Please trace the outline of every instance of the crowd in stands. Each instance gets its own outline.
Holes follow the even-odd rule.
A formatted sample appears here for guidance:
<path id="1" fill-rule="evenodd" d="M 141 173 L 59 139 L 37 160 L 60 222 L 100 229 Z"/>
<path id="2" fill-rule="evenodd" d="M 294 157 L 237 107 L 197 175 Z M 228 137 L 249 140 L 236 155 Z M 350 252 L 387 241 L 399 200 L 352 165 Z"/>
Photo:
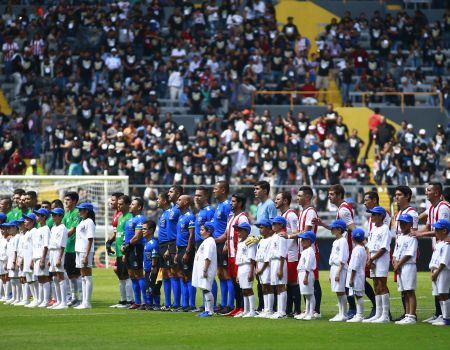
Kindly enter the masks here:
<path id="1" fill-rule="evenodd" d="M 85 174 L 129 174 L 132 183 L 161 184 L 210 184 L 226 179 L 235 184 L 253 184 L 262 178 L 279 185 L 298 183 L 334 184 L 341 178 L 356 178 L 365 183 L 373 170 L 376 181 L 421 183 L 441 172 L 450 129 L 442 126 L 423 135 L 406 124 L 400 136 L 386 129 L 382 137 L 376 138 L 377 156 L 373 169 L 358 158 L 365 145 L 356 130 L 350 130 L 330 104 L 327 111 L 313 126 L 305 113 L 275 116 L 268 110 L 260 115 L 250 109 L 253 91 L 267 89 L 304 91 L 295 99 L 296 103 L 315 104 L 327 94 L 317 95 L 317 90 L 327 89 L 332 76 L 339 78 L 345 104 L 351 104 L 348 91 L 398 91 L 399 83 L 406 92 L 425 82 L 430 71 L 420 70 L 421 66 L 431 67 L 434 88 L 442 94 L 446 107 L 450 108 L 447 59 L 443 50 L 449 46 L 449 11 L 445 12 L 441 23 L 429 23 L 419 10 L 413 18 L 400 11 L 397 17 L 375 13 L 370 17 L 363 14 L 355 18 L 348 12 L 340 22 L 333 20 L 318 38 L 304 38 L 290 17 L 281 29 L 277 27 L 275 9 L 271 1 L 208 1 L 197 7 L 190 1 L 174 1 L 174 12 L 167 12 L 163 2 L 155 0 L 133 5 L 126 1 L 102 6 L 82 3 L 78 6 L 59 5 L 15 12 L 8 6 L 0 19 L 0 39 L 3 55 L 3 75 L 15 85 L 11 98 L 24 105 L 24 111 L 7 116 L 0 112 L 0 167 L 5 174 L 35 174 L 41 172 L 35 161 L 27 167 L 22 159 L 40 159 L 46 173 Z M 162 103 L 169 100 L 189 109 L 189 113 L 205 116 L 193 135 L 188 135 L 185 127 L 174 122 L 170 112 L 162 113 Z M 287 104 L 290 97 L 282 95 L 258 95 L 256 103 Z M 361 42 L 366 32 L 370 33 L 370 50 L 365 50 Z M 311 40 L 317 40 L 320 53 L 311 53 Z M 397 105 L 397 96 L 389 96 L 386 101 Z M 401 175 L 409 169 L 414 169 L 410 176 Z M 379 102 L 377 96 L 371 96 L 369 102 Z M 430 103 L 435 104 L 438 100 L 430 98 Z M 410 97 L 405 103 L 414 104 Z"/>

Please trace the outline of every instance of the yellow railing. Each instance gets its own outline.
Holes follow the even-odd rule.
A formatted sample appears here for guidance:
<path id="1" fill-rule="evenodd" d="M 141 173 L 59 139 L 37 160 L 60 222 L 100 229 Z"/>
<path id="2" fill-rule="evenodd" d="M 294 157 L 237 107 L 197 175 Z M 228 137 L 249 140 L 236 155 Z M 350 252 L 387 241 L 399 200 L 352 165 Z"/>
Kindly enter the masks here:
<path id="1" fill-rule="evenodd" d="M 402 112 L 404 112 L 405 106 L 405 96 L 425 96 L 438 96 L 439 100 L 439 107 L 441 112 L 445 111 L 444 110 L 444 106 L 442 94 L 435 92 L 413 92 L 409 93 L 403 92 L 375 92 L 377 93 L 369 92 L 351 92 L 349 96 L 358 96 L 362 98 L 362 102 L 361 103 L 365 104 L 368 97 L 379 96 L 400 96 L 400 105 Z M 255 91 L 252 96 L 252 108 L 255 104 L 255 100 L 257 95 L 289 95 L 290 104 L 291 110 L 294 105 L 294 101 L 297 95 L 302 95 L 304 94 L 311 97 L 315 93 L 315 97 L 319 100 L 319 96 L 326 94 L 334 94 L 340 92 L 331 90 L 327 91 L 318 91 L 314 93 L 309 91 L 272 91 L 263 90 L 259 91 Z"/>

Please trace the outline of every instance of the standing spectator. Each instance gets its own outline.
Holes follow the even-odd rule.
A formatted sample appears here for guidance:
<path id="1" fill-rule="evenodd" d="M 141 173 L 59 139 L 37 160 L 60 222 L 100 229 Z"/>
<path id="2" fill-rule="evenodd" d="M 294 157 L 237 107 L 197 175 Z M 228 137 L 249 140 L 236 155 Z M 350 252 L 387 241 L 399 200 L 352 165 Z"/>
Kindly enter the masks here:
<path id="1" fill-rule="evenodd" d="M 380 110 L 378 107 L 374 109 L 374 114 L 372 114 L 369 118 L 368 122 L 369 132 L 369 137 L 368 135 L 369 142 L 366 149 L 364 158 L 368 159 L 368 154 L 374 140 L 376 136 L 378 126 L 382 123 L 381 122 L 382 118 L 385 118 L 380 114 Z"/>

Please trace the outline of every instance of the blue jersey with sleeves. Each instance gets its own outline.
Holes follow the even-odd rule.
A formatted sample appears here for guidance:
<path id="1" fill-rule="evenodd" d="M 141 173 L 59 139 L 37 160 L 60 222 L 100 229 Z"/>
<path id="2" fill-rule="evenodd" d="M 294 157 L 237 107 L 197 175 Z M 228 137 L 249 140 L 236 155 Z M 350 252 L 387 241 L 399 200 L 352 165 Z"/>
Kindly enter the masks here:
<path id="1" fill-rule="evenodd" d="M 164 243 L 169 241 L 168 229 L 170 212 L 170 207 L 169 209 L 163 210 L 159 218 L 158 223 L 158 239 L 159 243 Z"/>
<path id="2" fill-rule="evenodd" d="M 188 245 L 189 235 L 189 229 L 193 229 L 195 224 L 195 218 L 192 212 L 188 211 L 183 214 L 180 215 L 177 225 L 176 245 L 180 247 L 185 247 Z"/>
<path id="3" fill-rule="evenodd" d="M 135 234 L 135 230 L 142 229 L 142 225 L 146 220 L 145 218 L 142 214 L 138 214 L 132 218 L 127 221 L 125 225 L 124 238 L 124 244 L 128 244 Z M 141 237 L 141 240 L 136 244 L 144 244 L 144 241 Z"/>
<path id="4" fill-rule="evenodd" d="M 228 200 L 222 201 L 224 202 L 219 203 L 215 211 L 213 219 L 214 229 L 213 238 L 216 238 L 220 236 L 225 232 L 230 212 L 231 212 L 231 205 L 230 200 L 226 199 Z"/>
<path id="5" fill-rule="evenodd" d="M 270 220 L 274 219 L 277 215 L 277 210 L 275 204 L 272 199 L 269 198 L 264 202 L 258 204 L 256 218 L 257 222 L 266 219 Z"/>
<path id="6" fill-rule="evenodd" d="M 195 221 L 195 241 L 201 241 L 204 239 L 201 237 L 200 230 L 201 226 L 205 224 L 207 221 L 211 221 L 213 219 L 215 211 L 213 207 L 209 205 L 200 209 L 198 213 L 197 214 Z"/>
<path id="7" fill-rule="evenodd" d="M 175 205 L 171 205 L 173 206 L 169 209 L 169 219 L 167 231 L 169 241 L 174 240 L 175 240 L 177 236 L 177 224 L 180 216 L 180 212 L 179 208 Z"/>
<path id="8" fill-rule="evenodd" d="M 144 271 L 147 272 L 151 270 L 152 266 L 152 258 L 157 258 L 159 254 L 159 246 L 158 241 L 156 238 L 152 238 L 146 242 L 144 248 L 144 258 L 143 263 Z"/>

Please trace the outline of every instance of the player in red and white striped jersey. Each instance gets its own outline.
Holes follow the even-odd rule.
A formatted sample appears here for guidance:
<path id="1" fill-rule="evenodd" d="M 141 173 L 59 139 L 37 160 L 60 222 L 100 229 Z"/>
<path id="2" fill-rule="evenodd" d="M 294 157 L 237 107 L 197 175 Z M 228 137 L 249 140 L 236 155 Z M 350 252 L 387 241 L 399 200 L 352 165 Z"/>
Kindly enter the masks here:
<path id="1" fill-rule="evenodd" d="M 287 297 L 287 305 L 286 312 L 289 316 L 293 311 L 292 305 L 294 304 L 294 314 L 300 314 L 300 291 L 298 283 L 298 277 L 297 268 L 299 257 L 299 253 L 297 239 L 289 239 L 287 243 L 288 252 L 287 261 L 288 274 Z M 298 222 L 298 215 L 296 211 L 290 208 L 292 197 L 290 192 L 286 191 L 277 194 L 275 200 L 275 205 L 281 216 L 285 218 L 287 222 L 286 231 L 287 235 L 297 234 Z"/>
<path id="2" fill-rule="evenodd" d="M 236 301 L 235 308 L 225 315 L 228 316 L 235 316 L 240 313 L 243 313 L 243 301 L 242 290 L 237 280 L 237 275 L 236 254 L 239 241 L 237 229 L 233 227 L 244 222 L 249 223 L 248 217 L 244 210 L 246 202 L 246 198 L 244 194 L 240 193 L 236 193 L 231 196 L 231 207 L 232 211 L 230 214 L 225 232 L 227 238 L 224 250 L 228 252 L 228 273 L 234 285 L 235 301 Z"/>

